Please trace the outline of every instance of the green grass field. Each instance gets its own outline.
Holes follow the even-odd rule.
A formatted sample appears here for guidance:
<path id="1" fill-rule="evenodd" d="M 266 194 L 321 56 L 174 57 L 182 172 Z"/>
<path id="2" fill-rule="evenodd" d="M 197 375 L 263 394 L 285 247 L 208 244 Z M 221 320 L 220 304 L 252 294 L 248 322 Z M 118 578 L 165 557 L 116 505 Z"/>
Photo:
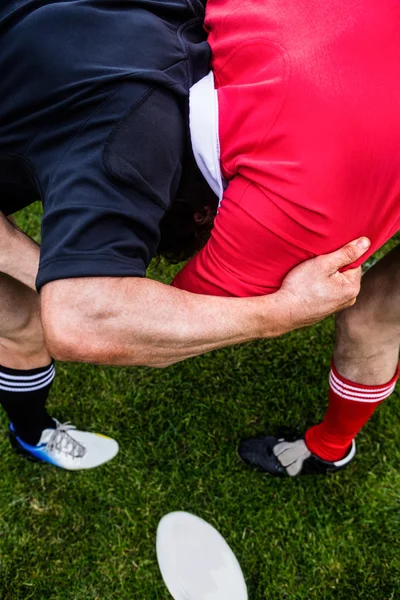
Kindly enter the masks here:
<path id="1" fill-rule="evenodd" d="M 193 512 L 216 526 L 229 542 L 241 564 L 248 584 L 250 600 L 387 600 L 400 598 L 400 500 L 399 397 L 395 393 L 378 411 L 358 439 L 358 458 L 345 472 L 328 477 L 276 480 L 247 469 L 236 456 L 236 445 L 242 437 L 265 431 L 276 432 L 280 426 L 303 428 L 322 418 L 326 406 L 327 380 L 333 336 L 333 320 L 329 320 L 310 329 L 290 334 L 278 340 L 257 342 L 216 352 L 163 370 L 119 368 L 59 364 L 49 406 L 57 418 L 113 436 L 120 442 L 120 453 L 110 464 L 89 472 L 70 473 L 26 462 L 12 453 L 6 438 L 7 422 L 2 414 L 0 422 L 2 467 L 0 477 L 0 600 L 156 600 L 169 598 L 158 570 L 155 551 L 155 534 L 158 521 L 167 511 L 182 510 Z M 36 206 L 19 216 L 19 223 L 37 236 L 40 215 Z M 167 281 L 172 270 L 158 267 L 151 275 Z"/>

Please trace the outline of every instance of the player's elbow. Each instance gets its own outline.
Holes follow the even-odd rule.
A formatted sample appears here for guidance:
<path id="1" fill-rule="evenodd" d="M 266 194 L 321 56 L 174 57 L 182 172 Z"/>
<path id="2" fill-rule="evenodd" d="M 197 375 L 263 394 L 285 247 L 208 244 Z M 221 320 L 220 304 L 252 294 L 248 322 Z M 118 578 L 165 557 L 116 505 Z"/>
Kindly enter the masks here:
<path id="1" fill-rule="evenodd" d="M 47 316 L 44 320 L 44 328 L 45 342 L 50 355 L 56 360 L 66 362 L 74 362 L 98 364 L 117 366 L 145 366 L 155 368 L 165 368 L 176 362 L 172 360 L 164 361 L 158 357 L 156 359 L 138 344 L 136 346 L 132 338 L 128 354 L 124 349 L 120 349 L 108 339 L 108 332 L 107 324 L 102 319 L 89 317 L 83 322 L 76 319 L 74 325 L 61 317 L 56 312 Z"/>
<path id="2" fill-rule="evenodd" d="M 115 363 L 107 339 L 104 315 L 100 314 L 96 307 L 96 303 L 84 294 L 82 294 L 79 285 L 73 287 L 73 280 L 51 282 L 44 287 L 41 293 L 42 299 L 41 307 L 43 328 L 46 346 L 50 354 L 57 360 L 68 362 L 81 362 L 111 364 Z"/>
<path id="3" fill-rule="evenodd" d="M 109 285 L 104 281 L 71 279 L 52 282 L 45 285 L 41 292 L 41 311 L 45 342 L 49 352 L 55 359 L 66 362 L 80 362 L 120 366 L 145 366 L 163 369 L 177 361 L 169 355 L 165 357 L 165 352 L 154 352 L 154 337 L 143 332 L 143 325 L 139 316 L 141 313 L 133 299 L 129 303 L 129 322 L 121 318 L 120 304 L 115 302 L 116 288 L 115 282 Z"/>
<path id="4" fill-rule="evenodd" d="M 41 293 L 42 301 L 42 320 L 46 346 L 50 354 L 57 360 L 68 362 L 79 362 L 112 365 L 149 366 L 160 366 L 151 364 L 151 358 L 147 361 L 147 354 L 141 346 L 139 333 L 132 328 L 129 333 L 129 344 L 126 343 L 126 331 L 122 343 L 120 327 L 114 325 L 118 320 L 110 302 L 104 302 L 104 297 L 108 297 L 106 291 L 96 289 L 94 294 L 91 285 L 85 285 L 85 281 L 75 280 L 53 281 L 44 287 Z"/>
<path id="5" fill-rule="evenodd" d="M 108 331 L 106 324 L 99 319 L 89 317 L 80 327 L 78 319 L 73 325 L 59 318 L 59 315 L 48 315 L 45 321 L 44 332 L 46 346 L 51 356 L 56 360 L 66 362 L 74 362 L 98 364 L 117 366 L 146 366 L 156 368 L 164 368 L 171 365 L 171 361 L 165 364 L 159 360 L 156 361 L 142 352 L 139 343 L 136 348 L 132 340 L 129 353 L 121 350 L 107 339 Z"/>
<path id="6" fill-rule="evenodd" d="M 47 309 L 42 311 L 42 317 L 44 334 L 46 346 L 51 356 L 57 360 L 67 362 L 97 362 L 91 338 L 87 334 L 86 328 L 79 327 L 81 324 L 80 319 L 73 318 L 71 311 L 60 311 L 55 307 L 47 307 Z"/>
<path id="7" fill-rule="evenodd" d="M 54 330 L 50 333 L 46 331 L 45 336 L 45 341 L 49 354 L 56 360 L 66 362 L 90 362 L 89 357 L 90 353 L 79 347 L 72 336 L 66 337 L 65 332 L 55 331 Z"/>

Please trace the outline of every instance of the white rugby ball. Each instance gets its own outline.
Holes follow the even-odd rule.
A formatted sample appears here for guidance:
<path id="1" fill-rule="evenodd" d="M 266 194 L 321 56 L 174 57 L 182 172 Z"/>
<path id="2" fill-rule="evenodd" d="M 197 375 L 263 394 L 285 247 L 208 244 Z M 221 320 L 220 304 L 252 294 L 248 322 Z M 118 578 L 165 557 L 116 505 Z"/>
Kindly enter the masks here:
<path id="1" fill-rule="evenodd" d="M 218 531 L 205 521 L 191 514 L 183 512 L 176 512 L 166 515 L 160 522 L 157 532 L 157 554 L 160 570 L 165 583 L 174 600 L 248 600 L 247 589 L 241 568 L 234 554 L 227 543 Z"/>

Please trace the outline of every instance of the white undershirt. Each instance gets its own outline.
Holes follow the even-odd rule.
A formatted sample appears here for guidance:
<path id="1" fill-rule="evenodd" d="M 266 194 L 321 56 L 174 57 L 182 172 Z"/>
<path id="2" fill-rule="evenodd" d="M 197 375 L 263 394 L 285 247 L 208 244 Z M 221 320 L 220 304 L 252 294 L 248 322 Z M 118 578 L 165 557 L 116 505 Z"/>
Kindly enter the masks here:
<path id="1" fill-rule="evenodd" d="M 196 162 L 201 172 L 208 183 L 221 202 L 226 185 L 223 179 L 220 166 L 220 156 L 219 135 L 218 126 L 219 122 L 218 115 L 218 96 L 214 84 L 214 77 L 211 70 L 208 75 L 195 84 L 190 90 L 189 105 L 190 114 L 189 121 L 191 138 L 193 150 Z"/>

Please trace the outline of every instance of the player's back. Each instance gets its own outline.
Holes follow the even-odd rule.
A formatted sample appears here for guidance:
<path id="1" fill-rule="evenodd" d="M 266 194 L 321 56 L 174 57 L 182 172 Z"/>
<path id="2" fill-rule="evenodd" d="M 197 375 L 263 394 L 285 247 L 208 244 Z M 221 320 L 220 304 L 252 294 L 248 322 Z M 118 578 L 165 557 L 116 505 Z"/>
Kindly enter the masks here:
<path id="1" fill-rule="evenodd" d="M 177 139 L 184 124 L 182 116 L 185 108 L 189 88 L 208 68 L 209 50 L 202 27 L 205 0 L 19 0 L 4 0 L 0 6 L 0 209 L 10 214 L 39 198 L 45 202 L 51 197 L 54 175 L 77 146 L 77 139 L 91 129 L 76 161 L 81 167 L 97 152 L 97 167 L 102 168 L 101 152 L 109 133 L 123 117 L 120 113 L 126 101 L 132 107 L 151 90 L 165 91 L 178 111 L 169 111 L 171 124 L 175 115 L 181 126 L 175 125 Z M 143 138 L 130 134 L 131 147 L 124 150 L 124 160 L 134 158 L 144 144 Z M 160 146 L 149 128 L 149 144 Z M 84 181 L 88 180 L 88 168 L 86 164 Z M 144 167 L 141 163 L 139 171 L 142 179 Z M 158 117 L 162 112 L 155 107 Z"/>
<path id="2" fill-rule="evenodd" d="M 64 3 L 57 0 L 5 0 L 0 9 L 0 118 L 0 149 L 9 145 L 8 133 L 11 128 L 14 145 L 16 137 L 16 129 L 19 125 L 23 136 L 28 137 L 28 128 L 32 127 L 32 134 L 42 126 L 41 117 L 45 111 L 48 121 L 56 116 L 66 119 L 66 111 L 91 109 L 95 99 L 105 100 L 115 89 L 116 81 L 120 86 L 128 77 L 147 82 L 169 85 L 168 72 L 163 74 L 158 61 L 166 45 L 175 50 L 177 61 L 181 59 L 182 43 L 177 32 L 182 23 L 195 16 L 194 10 L 189 10 L 185 0 L 148 0 L 104 2 L 100 0 L 70 0 Z M 163 67 L 166 71 L 171 67 L 171 58 L 165 56 Z M 36 113 L 39 125 L 32 120 Z"/>
<path id="3" fill-rule="evenodd" d="M 391 0 L 363 0 L 357 3 L 340 0 L 207 0 L 206 24 L 213 53 L 213 66 L 218 98 L 219 148 L 222 173 L 229 182 L 209 241 L 178 275 L 173 285 L 193 292 L 217 295 L 251 296 L 274 292 L 279 288 L 285 275 L 297 264 L 315 255 L 327 253 L 362 235 L 371 237 L 372 247 L 357 263 L 362 262 L 400 228 L 400 43 L 400 4 Z M 194 148 L 207 163 L 207 154 L 201 146 L 208 139 L 197 125 Z M 201 109 L 201 95 L 198 87 L 193 107 Z M 204 173 L 206 177 L 216 171 L 212 160 Z M 207 181 L 217 181 L 215 191 L 220 193 L 221 187 L 213 174 Z"/>
<path id="4" fill-rule="evenodd" d="M 213 53 L 213 68 L 218 89 L 221 160 L 223 174 L 229 179 L 243 177 L 243 187 L 238 186 L 241 207 L 278 234 L 314 253 L 326 252 L 359 235 L 370 235 L 374 250 L 399 229 L 400 207 L 400 52 L 400 4 L 391 0 L 366 0 L 356 3 L 338 0 L 208 0 L 206 24 Z"/>

